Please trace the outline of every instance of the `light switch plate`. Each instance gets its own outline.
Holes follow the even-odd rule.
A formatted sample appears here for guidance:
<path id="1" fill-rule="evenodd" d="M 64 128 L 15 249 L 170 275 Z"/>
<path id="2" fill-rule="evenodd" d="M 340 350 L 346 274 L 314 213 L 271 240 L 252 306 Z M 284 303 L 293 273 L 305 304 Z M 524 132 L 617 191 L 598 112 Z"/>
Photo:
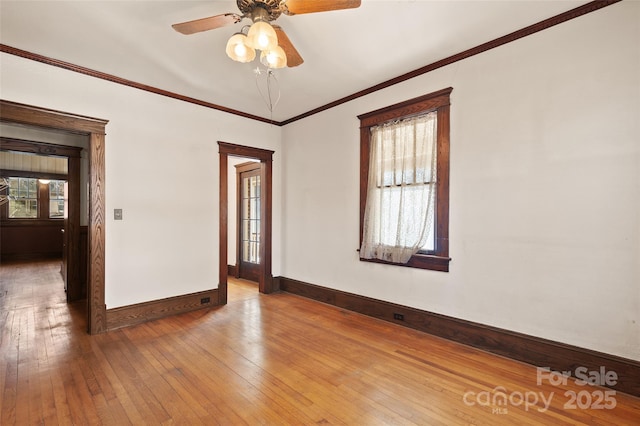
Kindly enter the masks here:
<path id="1" fill-rule="evenodd" d="M 114 209 L 114 220 L 123 220 L 123 213 L 122 209 Z"/>

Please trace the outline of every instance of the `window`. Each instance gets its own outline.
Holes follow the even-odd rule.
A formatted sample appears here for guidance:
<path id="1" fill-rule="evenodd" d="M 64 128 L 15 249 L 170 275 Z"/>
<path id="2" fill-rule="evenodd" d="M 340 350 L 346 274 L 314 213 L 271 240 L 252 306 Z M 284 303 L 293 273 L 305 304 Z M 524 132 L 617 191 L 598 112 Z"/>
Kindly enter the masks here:
<path id="1" fill-rule="evenodd" d="M 241 175 L 242 187 L 240 191 L 242 208 L 240 214 L 241 221 L 242 225 L 240 238 L 242 243 L 241 249 L 242 257 L 241 255 L 242 262 L 248 262 L 256 264 L 260 263 L 259 251 L 260 231 L 260 167 L 256 169 Z"/>
<path id="2" fill-rule="evenodd" d="M 65 194 L 65 190 L 67 182 L 64 180 L 57 180 L 41 179 L 33 177 L 12 176 L 12 177 L 3 178 L 3 182 L 6 182 L 6 189 L 2 187 L 3 198 L 3 202 L 0 206 L 1 218 L 20 220 L 21 219 L 64 219 L 66 212 L 67 200 Z"/>
<path id="3" fill-rule="evenodd" d="M 8 204 L 9 208 L 9 218 L 38 218 L 38 180 L 33 178 L 12 177 L 8 179 L 9 185 L 9 200 Z"/>
<path id="4" fill-rule="evenodd" d="M 448 245 L 449 179 L 449 100 L 452 87 L 440 91 L 358 116 L 361 122 L 360 208 L 360 260 L 372 261 L 433 270 L 448 271 L 450 259 Z"/>
<path id="5" fill-rule="evenodd" d="M 66 201 L 65 196 L 65 186 L 66 182 L 59 180 L 53 180 L 49 182 L 49 218 L 64 218 L 65 216 Z"/>

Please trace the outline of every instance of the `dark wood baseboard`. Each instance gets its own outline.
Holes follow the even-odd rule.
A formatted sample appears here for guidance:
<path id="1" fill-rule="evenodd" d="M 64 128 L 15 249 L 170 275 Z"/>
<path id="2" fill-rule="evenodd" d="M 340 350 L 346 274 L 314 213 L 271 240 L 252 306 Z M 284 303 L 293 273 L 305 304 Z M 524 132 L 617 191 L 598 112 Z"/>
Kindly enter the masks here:
<path id="1" fill-rule="evenodd" d="M 455 318 L 341 291 L 282 277 L 277 277 L 273 280 L 278 283 L 280 289 L 284 291 L 411 328 L 539 367 L 547 367 L 557 372 L 570 371 L 575 378 L 576 369 L 585 367 L 587 372 L 606 370 L 615 372 L 618 377 L 617 383 L 609 387 L 615 390 L 640 397 L 640 362 L 633 360 L 528 335 Z"/>
<path id="2" fill-rule="evenodd" d="M 111 330 L 134 325 L 153 320 L 169 316 L 201 309 L 206 309 L 219 305 L 218 288 L 205 291 L 183 295 L 131 305 L 106 310 L 106 316 L 107 330 Z"/>
<path id="3" fill-rule="evenodd" d="M 236 279 L 239 275 L 238 269 L 238 265 L 237 264 L 235 265 L 228 265 L 227 271 L 228 275 L 229 276 L 236 277 Z"/>
<path id="4" fill-rule="evenodd" d="M 62 251 L 56 251 L 54 252 L 45 252 L 23 253 L 8 253 L 0 255 L 0 263 L 4 261 L 8 262 L 19 261 L 35 261 L 42 260 L 59 259 L 62 261 Z"/>

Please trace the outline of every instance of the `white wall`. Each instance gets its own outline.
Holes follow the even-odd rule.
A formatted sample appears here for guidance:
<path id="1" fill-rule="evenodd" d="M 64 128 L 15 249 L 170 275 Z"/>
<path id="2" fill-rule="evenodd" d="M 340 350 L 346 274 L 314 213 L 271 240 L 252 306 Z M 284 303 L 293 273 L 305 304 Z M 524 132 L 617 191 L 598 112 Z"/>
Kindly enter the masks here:
<path id="1" fill-rule="evenodd" d="M 210 289 L 218 287 L 218 204 L 219 158 L 217 140 L 274 150 L 274 273 L 279 274 L 280 196 L 279 190 L 281 169 L 279 164 L 281 128 L 146 92 L 2 53 L 0 57 L 2 67 L 1 96 L 7 100 L 109 120 L 106 129 L 106 271 L 105 296 L 107 308 L 111 308 Z M 113 221 L 114 208 L 123 208 L 123 221 Z"/>
<path id="2" fill-rule="evenodd" d="M 640 361 L 640 2 L 623 2 L 288 125 L 284 130 L 283 214 L 284 218 L 282 276 L 613 354 Z M 447 273 L 360 262 L 357 255 L 359 222 L 359 133 L 357 115 L 448 87 L 453 87 L 451 117 L 451 188 L 450 239 L 451 271 Z"/>

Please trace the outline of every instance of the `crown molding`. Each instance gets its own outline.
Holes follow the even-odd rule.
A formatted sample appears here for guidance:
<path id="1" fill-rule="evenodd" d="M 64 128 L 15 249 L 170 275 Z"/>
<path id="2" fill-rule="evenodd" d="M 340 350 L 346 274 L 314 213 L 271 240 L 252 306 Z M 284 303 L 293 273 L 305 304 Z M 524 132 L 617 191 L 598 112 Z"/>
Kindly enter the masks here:
<path id="1" fill-rule="evenodd" d="M 521 29 L 479 45 L 399 76 L 337 100 L 281 122 L 283 126 L 364 96 L 411 79 L 435 70 L 517 40 L 565 22 L 614 4 L 623 0 L 606 0 L 604 1 L 593 1 Z"/>
<path id="2" fill-rule="evenodd" d="M 278 122 L 262 117 L 254 115 L 205 101 L 154 87 L 112 75 L 78 65 L 41 55 L 3 44 L 0 44 L 0 52 L 2 52 L 72 71 L 134 88 L 205 107 L 240 116 L 246 118 L 271 124 L 280 125 Z"/>
<path id="3" fill-rule="evenodd" d="M 98 78 L 134 88 L 194 104 L 277 126 L 284 126 L 375 92 L 403 82 L 432 71 L 520 39 L 603 8 L 623 0 L 597 0 L 585 4 L 534 24 L 453 55 L 352 94 L 283 121 L 279 122 L 205 101 L 143 84 L 91 69 L 3 44 L 0 44 L 0 52 L 6 53 Z"/>

